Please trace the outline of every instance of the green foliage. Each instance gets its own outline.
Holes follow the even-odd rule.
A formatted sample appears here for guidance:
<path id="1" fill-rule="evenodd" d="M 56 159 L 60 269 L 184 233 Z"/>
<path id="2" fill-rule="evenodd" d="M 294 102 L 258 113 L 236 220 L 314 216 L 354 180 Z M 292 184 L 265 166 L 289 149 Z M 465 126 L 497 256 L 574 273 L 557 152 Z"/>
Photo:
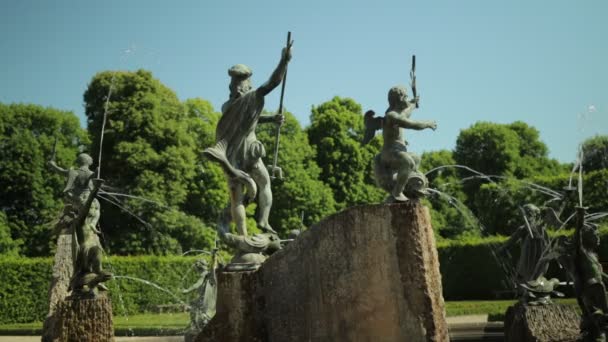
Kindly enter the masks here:
<path id="1" fill-rule="evenodd" d="M 429 187 L 442 192 L 442 194 L 434 194 L 429 197 L 428 201 L 431 211 L 432 224 L 438 238 L 445 238 L 450 239 L 465 236 L 472 236 L 480 234 L 479 228 L 477 224 L 466 219 L 470 214 L 463 204 L 466 197 L 463 191 L 457 169 L 453 167 L 442 167 L 456 164 L 452 156 L 452 152 L 445 150 L 426 152 L 422 154 L 421 161 L 420 170 L 427 173 L 427 177 L 429 181 Z"/>
<path id="2" fill-rule="evenodd" d="M 361 145 L 364 129 L 361 106 L 351 99 L 347 98 L 334 97 L 333 99 L 312 109 L 311 124 L 307 129 L 309 141 L 316 149 L 316 162 L 321 168 L 321 179 L 332 188 L 338 208 L 364 203 L 380 202 L 386 196 L 383 191 L 376 187 L 373 180 L 372 159 L 379 151 L 381 144 L 379 137 L 377 137 L 365 146 Z"/>
<path id="3" fill-rule="evenodd" d="M 189 326 L 190 320 L 189 313 L 181 312 L 177 313 L 153 313 L 129 315 L 120 316 L 114 315 L 113 320 L 113 324 L 115 336 L 170 336 L 183 334 L 185 327 Z M 24 323 L 0 324 L 0 336 L 29 336 L 42 334 L 43 322 Z"/>
<path id="4" fill-rule="evenodd" d="M 519 138 L 516 132 L 510 129 L 505 125 L 487 122 L 478 122 L 469 128 L 461 131 L 457 139 L 456 146 L 454 152 L 454 159 L 458 164 L 465 165 L 487 175 L 513 175 L 515 171 L 517 162 L 520 155 L 519 150 Z"/>
<path id="5" fill-rule="evenodd" d="M 600 135 L 587 139 L 582 145 L 583 155 L 583 159 L 582 163 L 584 172 L 594 171 L 608 168 L 608 135 Z"/>
<path id="6" fill-rule="evenodd" d="M 284 236 L 292 229 L 301 229 L 302 225 L 309 226 L 334 212 L 336 206 L 331 188 L 318 179 L 321 172 L 315 161 L 315 149 L 309 144 L 307 136 L 294 116 L 290 112 L 285 112 L 286 120 L 281 129 L 281 138 L 277 165 L 283 169 L 284 180 L 275 179 L 272 181 L 273 203 L 270 219 L 271 226 Z M 258 139 L 264 143 L 267 151 L 266 164 L 272 165 L 273 152 L 275 147 L 276 124 L 258 125 Z M 304 217 L 302 222 L 302 213 Z"/>
<path id="7" fill-rule="evenodd" d="M 228 198 L 220 181 L 219 170 L 203 161 L 201 155 L 202 150 L 213 142 L 214 128 L 219 116 L 208 102 L 198 99 L 189 100 L 182 104 L 174 93 L 152 76 L 150 72 L 140 70 L 136 72 L 101 72 L 94 77 L 84 95 L 88 128 L 93 140 L 92 149 L 98 155 L 101 128 L 106 107 L 106 98 L 112 89 L 107 111 L 107 121 L 103 144 L 102 176 L 110 187 L 123 193 L 152 199 L 155 203 L 132 199 L 122 201 L 122 209 L 109 202 L 117 202 L 116 198 L 105 198 L 102 202 L 101 228 L 107 235 L 112 253 L 136 254 L 145 253 L 177 253 L 196 244 L 198 248 L 210 247 L 213 242 L 211 229 L 197 219 L 215 220 L 218 207 L 222 208 Z"/>
<path id="8" fill-rule="evenodd" d="M 43 320 L 48 310 L 48 289 L 50 284 L 51 276 L 52 260 L 49 258 L 25 258 L 3 257 L 0 261 L 2 272 L 0 272 L 0 323 L 15 323 L 37 321 Z"/>
<path id="9" fill-rule="evenodd" d="M 438 243 L 438 248 L 440 263 L 440 270 L 442 277 L 443 295 L 446 300 L 454 300 L 491 299 L 496 298 L 497 293 L 509 289 L 509 283 L 501 265 L 502 259 L 497 259 L 493 252 L 506 238 L 496 237 L 492 238 L 468 238 L 459 240 L 445 241 Z"/>
<path id="10" fill-rule="evenodd" d="M 593 171 L 583 174 L 583 205 L 589 208 L 587 212 L 594 213 L 604 212 L 608 211 L 608 196 L 606 196 L 606 190 L 608 187 L 608 169 L 600 169 L 602 170 Z M 563 193 L 565 198 L 565 207 L 561 218 L 563 219 L 574 213 L 574 207 L 579 203 L 578 192 L 570 193 L 565 192 L 564 188 L 570 184 L 570 177 L 573 176 L 572 185 L 577 186 L 578 175 L 574 175 L 563 173 L 556 176 L 539 176 L 532 179 L 532 181 Z"/>
<path id="11" fill-rule="evenodd" d="M 475 215 L 482 216 L 481 221 L 489 229 L 489 233 L 499 232 L 504 233 L 512 230 L 512 220 L 519 216 L 514 209 L 526 203 L 520 201 L 523 195 L 519 185 L 509 183 L 510 179 L 528 179 L 541 174 L 549 176 L 558 174 L 563 168 L 557 161 L 549 159 L 547 155 L 548 150 L 545 144 L 539 140 L 539 134 L 536 129 L 522 122 L 518 121 L 511 124 L 501 124 L 486 122 L 478 122 L 467 129 L 461 131 L 457 139 L 454 158 L 457 163 L 471 168 L 492 178 L 486 179 L 477 175 L 472 175 L 470 171 L 461 170 L 460 175 L 464 178 L 463 189 L 466 195 L 465 203 Z M 507 228 L 493 228 L 496 223 Z"/>
<path id="12" fill-rule="evenodd" d="M 497 256 L 495 250 L 506 241 L 506 237 L 495 236 L 486 238 L 470 238 L 448 241 L 442 241 L 437 244 L 440 262 L 440 270 L 442 277 L 443 295 L 446 300 L 466 300 L 492 299 L 509 294 L 510 288 L 507 273 L 514 267 L 517 260 L 517 254 L 510 258 L 503 255 Z M 608 226 L 602 226 L 600 230 L 601 245 L 598 250 L 599 259 L 603 261 L 608 260 Z M 550 277 L 554 276 L 566 281 L 567 277 L 564 270 L 550 269 Z M 550 237 L 563 236 L 571 236 L 573 230 L 568 231 L 562 231 L 558 234 L 551 233 Z"/>
<path id="13" fill-rule="evenodd" d="M 193 298 L 181 295 L 180 290 L 189 287 L 198 278 L 192 267 L 196 257 L 164 256 L 151 256 L 119 257 L 105 258 L 105 267 L 120 277 L 107 283 L 110 288 L 114 313 L 118 316 L 154 311 L 157 305 L 187 303 Z M 442 277 L 443 295 L 446 300 L 468 300 L 493 299 L 502 292 L 510 290 L 504 271 L 505 267 L 513 267 L 515 260 L 497 259 L 492 251 L 506 241 L 507 237 L 492 237 L 486 238 L 468 237 L 459 240 L 441 241 L 437 243 Z M 48 309 L 47 293 L 51 278 L 52 260 L 48 258 L 23 258 L 5 257 L 0 259 L 0 299 L 0 324 L 39 321 L 43 319 Z M 600 229 L 601 243 L 599 254 L 600 260 L 608 260 L 608 225 Z M 158 285 L 169 292 L 168 294 L 151 285 L 135 280 L 121 279 L 120 275 L 143 279 Z M 561 279 L 567 279 L 561 274 Z"/>
<path id="14" fill-rule="evenodd" d="M 559 170 L 559 164 L 547 157 L 548 150 L 545 144 L 539 140 L 539 132 L 534 128 L 521 121 L 517 121 L 511 124 L 501 124 L 486 122 L 478 122 L 467 129 L 461 131 L 457 139 L 454 157 L 457 163 L 470 167 L 486 175 L 511 176 L 518 178 L 528 178 L 537 174 L 556 174 Z"/>
<path id="15" fill-rule="evenodd" d="M 61 194 L 65 181 L 62 176 L 55 174 L 47 166 L 55 140 L 57 137 L 56 160 L 58 164 L 68 168 L 78 155 L 78 144 L 88 144 L 88 138 L 86 132 L 80 128 L 78 118 L 72 113 L 34 105 L 17 104 L 5 105 L 0 103 L 0 207 L 6 217 L 0 225 L 9 227 L 11 240 L 23 242 L 19 250 L 21 254 L 32 256 L 47 255 L 52 247 L 51 240 L 52 222 L 57 216 L 62 207 Z M 7 236 L 7 229 L 3 228 L 3 236 Z M 16 245 L 10 248 L 14 253 Z"/>
<path id="16" fill-rule="evenodd" d="M 121 278 L 112 280 L 107 283 L 112 301 L 114 315 L 119 316 L 154 311 L 157 305 L 188 303 L 196 293 L 192 293 L 187 296 L 182 294 L 181 290 L 193 284 L 198 278 L 192 266 L 196 258 L 173 256 L 167 257 L 145 256 L 135 257 L 114 257 L 106 258 L 104 266 L 118 276 L 126 276 L 143 279 L 166 289 L 169 293 L 164 292 L 153 286 L 143 282 Z M 52 258 L 17 258 L 5 257 L 0 259 L 0 266 L 3 270 L 0 275 L 0 323 L 19 323 L 43 320 L 48 310 L 48 290 L 51 282 L 52 266 Z"/>
<path id="17" fill-rule="evenodd" d="M 21 239 L 16 241 L 12 239 L 11 234 L 10 227 L 8 224 L 8 220 L 5 213 L 2 211 L 0 211 L 0 255 L 10 256 L 14 256 L 18 254 L 20 245 L 22 243 Z"/>
<path id="18" fill-rule="evenodd" d="M 537 194 L 523 183 L 520 182 L 515 179 L 508 179 L 498 183 L 488 183 L 481 186 L 475 198 L 475 209 L 478 214 L 478 218 L 485 226 L 488 234 L 493 234 L 510 235 L 520 226 L 524 223 L 522 213 L 520 208 L 527 203 L 531 203 L 540 207 L 543 203 L 550 199 Z"/>

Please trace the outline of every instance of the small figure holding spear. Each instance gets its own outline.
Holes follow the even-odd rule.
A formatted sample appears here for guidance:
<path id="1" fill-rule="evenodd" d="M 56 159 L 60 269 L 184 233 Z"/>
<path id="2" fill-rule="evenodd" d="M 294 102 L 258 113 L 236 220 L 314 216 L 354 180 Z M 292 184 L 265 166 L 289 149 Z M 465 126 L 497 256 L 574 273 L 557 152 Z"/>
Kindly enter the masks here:
<path id="1" fill-rule="evenodd" d="M 383 129 L 383 146 L 381 151 L 374 159 L 374 172 L 377 184 L 391 195 L 386 200 L 400 202 L 425 196 L 428 182 L 425 176 L 417 170 L 420 163 L 420 157 L 407 149 L 407 142 L 402 135 L 405 129 L 421 130 L 428 129 L 436 130 L 437 126 L 436 122 L 427 120 L 421 121 L 411 119 L 412 112 L 418 107 L 419 99 L 416 89 L 415 64 L 415 56 L 412 56 L 412 68 L 410 73 L 413 99 L 408 99 L 406 86 L 393 86 L 388 93 L 389 106 L 384 117 L 375 117 L 375 112 L 370 110 L 365 113 L 364 121 L 366 129 L 363 144 L 367 144 L 374 136 L 377 130 Z"/>

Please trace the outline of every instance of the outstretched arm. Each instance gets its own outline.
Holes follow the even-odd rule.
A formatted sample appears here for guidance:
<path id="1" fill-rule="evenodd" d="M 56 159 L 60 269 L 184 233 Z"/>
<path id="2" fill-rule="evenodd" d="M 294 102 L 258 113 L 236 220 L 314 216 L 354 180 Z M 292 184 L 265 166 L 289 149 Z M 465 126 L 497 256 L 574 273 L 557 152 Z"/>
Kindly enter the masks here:
<path id="1" fill-rule="evenodd" d="M 391 112 L 387 113 L 388 118 L 389 117 L 400 127 L 408 129 L 421 130 L 428 128 L 435 130 L 437 126 L 435 121 L 420 121 L 412 120 L 408 117 L 414 109 L 414 106 L 409 106 L 404 113 Z"/>
<path id="2" fill-rule="evenodd" d="M 283 79 L 288 64 L 291 58 L 291 42 L 287 47 L 282 50 L 282 55 L 278 65 L 273 72 L 268 80 L 256 90 L 260 96 L 264 96 L 268 94 L 280 84 Z"/>
<path id="3" fill-rule="evenodd" d="M 56 172 L 60 173 L 64 175 L 67 175 L 69 171 L 69 170 L 64 169 L 58 166 L 55 162 L 55 161 L 52 160 L 48 162 L 48 165 Z"/>

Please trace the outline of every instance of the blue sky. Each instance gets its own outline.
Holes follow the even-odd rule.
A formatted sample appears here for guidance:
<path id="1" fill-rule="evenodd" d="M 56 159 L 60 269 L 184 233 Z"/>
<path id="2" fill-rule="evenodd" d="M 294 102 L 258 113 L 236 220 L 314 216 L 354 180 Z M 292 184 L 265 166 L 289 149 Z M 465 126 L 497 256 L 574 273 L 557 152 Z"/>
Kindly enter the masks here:
<path id="1" fill-rule="evenodd" d="M 295 41 L 284 104 L 304 125 L 308 124 L 311 106 L 320 104 L 336 95 L 353 98 L 366 109 L 381 113 L 387 108 L 386 93 L 395 84 L 408 84 L 411 55 L 417 54 L 417 79 L 422 105 L 413 118 L 438 120 L 438 131 L 407 132 L 411 149 L 418 152 L 453 148 L 459 131 L 480 120 L 504 123 L 521 120 L 537 127 L 552 156 L 562 161 L 573 161 L 578 142 L 595 134 L 608 134 L 608 20 L 608 0 L 499 1 L 316 1 L 210 1 L 206 0 L 154 1 L 1 0 L 0 9 L 0 103 L 28 102 L 74 111 L 84 124 L 82 95 L 93 75 L 99 71 L 148 69 L 182 99 L 200 97 L 209 100 L 217 110 L 228 96 L 228 68 L 237 62 L 249 65 L 254 71 L 253 80 L 256 86 L 264 82 L 278 61 L 287 31 L 291 30 Z M 278 88 L 266 101 L 267 110 L 277 110 L 279 93 Z"/>

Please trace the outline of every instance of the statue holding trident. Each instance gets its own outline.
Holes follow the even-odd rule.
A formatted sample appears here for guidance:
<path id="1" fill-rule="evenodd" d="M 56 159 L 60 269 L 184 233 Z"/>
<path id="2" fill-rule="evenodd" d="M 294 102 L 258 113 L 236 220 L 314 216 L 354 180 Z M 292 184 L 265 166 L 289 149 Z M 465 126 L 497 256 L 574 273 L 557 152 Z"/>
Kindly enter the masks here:
<path id="1" fill-rule="evenodd" d="M 212 160 L 220 164 L 223 169 L 228 181 L 230 194 L 230 213 L 239 234 L 245 236 L 247 235 L 245 206 L 249 200 L 257 197 L 257 223 L 259 228 L 266 232 L 275 233 L 268 222 L 272 201 L 272 194 L 270 184 L 270 175 L 262 160 L 266 153 L 265 149 L 261 142 L 257 140 L 255 132 L 258 123 L 274 123 L 280 126 L 284 121 L 281 108 L 278 114 L 265 116 L 261 115 L 264 105 L 264 97 L 279 85 L 285 78 L 288 63 L 291 59 L 291 47 L 293 43 L 288 35 L 287 45 L 282 51 L 281 58 L 278 65 L 267 81 L 257 89 L 253 88 L 251 81 L 252 70 L 243 64 L 238 64 L 227 70 L 231 80 L 229 87 L 230 91 L 230 98 L 222 107 L 222 115 L 216 129 L 216 144 L 205 150 L 204 154 Z"/>
<path id="2" fill-rule="evenodd" d="M 381 151 L 374 159 L 374 172 L 377 184 L 392 195 L 386 201 L 405 201 L 409 198 L 416 198 L 426 195 L 425 189 L 428 182 L 425 176 L 418 171 L 420 157 L 407 150 L 407 142 L 403 137 L 403 129 L 409 129 L 422 130 L 428 128 L 435 130 L 437 126 L 435 121 L 416 121 L 409 118 L 416 107 L 418 109 L 419 97 L 416 92 L 415 63 L 415 55 L 412 59 L 411 82 L 412 92 L 414 96 L 413 100 L 408 100 L 406 86 L 396 86 L 391 88 L 388 93 L 389 106 L 384 117 L 374 117 L 375 113 L 371 110 L 366 112 L 364 120 L 366 129 L 363 144 L 367 144 L 374 136 L 376 131 L 382 128 L 384 144 Z"/>

